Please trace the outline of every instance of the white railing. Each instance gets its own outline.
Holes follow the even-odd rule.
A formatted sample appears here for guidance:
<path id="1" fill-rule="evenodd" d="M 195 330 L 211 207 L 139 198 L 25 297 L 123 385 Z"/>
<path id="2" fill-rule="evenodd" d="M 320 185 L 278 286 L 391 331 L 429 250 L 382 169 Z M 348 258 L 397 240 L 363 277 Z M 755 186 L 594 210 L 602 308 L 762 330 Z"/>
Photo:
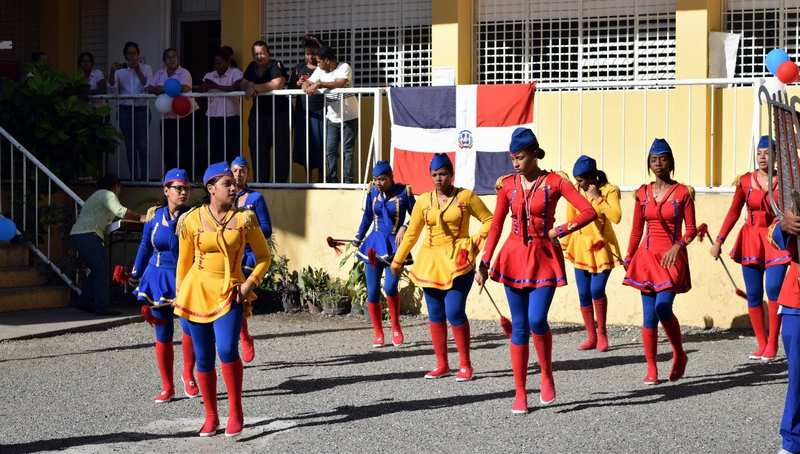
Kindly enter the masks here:
<path id="1" fill-rule="evenodd" d="M 68 257 L 66 246 L 68 230 L 84 203 L 82 199 L 4 129 L 0 126 L 0 213 L 15 222 L 18 235 L 22 235 L 28 247 L 70 287 L 77 293 L 81 293 L 77 283 L 77 268 L 75 279 L 69 277 L 56 262 Z"/>
<path id="2" fill-rule="evenodd" d="M 107 102 L 111 108 L 111 122 L 123 132 L 124 140 L 106 163 L 107 171 L 114 172 L 125 181 L 140 184 L 158 184 L 165 170 L 171 167 L 182 167 L 189 171 L 194 181 L 199 181 L 207 164 L 224 160 L 229 161 L 249 149 L 252 187 L 330 188 L 362 188 L 369 174 L 367 170 L 380 150 L 382 128 L 383 88 L 349 88 L 321 91 L 321 95 L 309 96 L 299 89 L 271 91 L 248 100 L 242 91 L 222 93 L 184 93 L 200 105 L 219 98 L 235 99 L 233 112 L 228 111 L 228 102 L 222 103 L 222 117 L 210 117 L 199 108 L 179 120 L 161 115 L 153 109 L 155 95 L 94 95 L 95 102 Z M 357 101 L 357 117 L 350 122 L 333 122 L 325 118 L 328 108 L 335 102 L 340 113 L 344 111 L 346 99 Z M 327 144 L 333 133 L 338 135 L 337 143 Z M 348 144 L 345 129 L 352 135 L 352 145 Z M 312 111 L 311 100 L 323 110 Z M 245 100 L 251 107 L 245 113 Z M 328 98 L 336 95 L 338 99 L 332 101 Z"/>
<path id="3" fill-rule="evenodd" d="M 548 154 L 543 164 L 549 168 L 569 170 L 573 159 L 582 154 L 592 155 L 615 183 L 625 190 L 632 190 L 649 178 L 644 161 L 645 153 L 654 137 L 667 137 L 675 150 L 677 179 L 692 185 L 700 192 L 731 192 L 730 182 L 738 175 L 753 168 L 753 139 L 761 129 L 760 118 L 753 110 L 755 94 L 764 79 L 696 79 L 692 80 L 655 80 L 600 82 L 539 83 L 534 103 L 534 129 Z M 159 121 L 142 120 L 136 128 L 136 115 L 123 115 L 130 125 L 124 128 L 143 138 L 143 153 L 130 153 L 131 163 L 126 158 L 126 144 L 122 144 L 109 159 L 107 169 L 134 183 L 157 184 L 165 169 L 176 164 L 189 170 L 195 181 L 199 180 L 206 163 L 231 159 L 246 148 L 250 150 L 253 187 L 331 188 L 361 188 L 368 180 L 370 163 L 381 153 L 385 88 L 361 88 L 332 90 L 328 94 L 350 96 L 358 102 L 358 114 L 350 170 L 354 176 L 351 181 L 346 175 L 345 134 L 340 134 L 331 155 L 327 153 L 327 138 L 342 125 L 323 119 L 330 102 L 326 97 L 319 98 L 323 111 L 313 112 L 307 95 L 300 90 L 279 90 L 262 94 L 252 100 L 250 109 L 244 108 L 244 92 L 185 94 L 201 103 L 220 97 L 235 99 L 238 112 L 229 112 L 233 127 L 213 127 L 220 120 L 206 116 L 200 108 L 180 121 L 163 118 Z M 111 104 L 113 124 L 121 127 L 120 116 L 131 102 L 152 106 L 155 95 L 124 96 L 102 95 L 94 97 Z M 166 143 L 161 131 L 174 128 L 172 144 Z M 130 178 L 130 167 L 143 166 L 142 176 Z M 337 99 L 339 113 L 344 110 L 344 96 Z M 319 139 L 312 138 L 315 126 L 321 130 Z M 310 169 L 316 166 L 322 167 L 316 175 Z M 337 168 L 326 169 L 334 161 Z M 153 110 L 141 106 L 141 112 Z"/>

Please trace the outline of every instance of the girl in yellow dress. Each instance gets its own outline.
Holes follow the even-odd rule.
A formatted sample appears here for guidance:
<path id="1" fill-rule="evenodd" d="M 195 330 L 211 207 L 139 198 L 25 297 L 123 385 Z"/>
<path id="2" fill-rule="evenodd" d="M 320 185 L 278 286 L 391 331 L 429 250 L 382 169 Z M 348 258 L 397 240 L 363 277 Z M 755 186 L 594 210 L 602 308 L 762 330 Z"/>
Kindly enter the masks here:
<path id="1" fill-rule="evenodd" d="M 470 339 L 469 324 L 465 311 L 466 299 L 473 282 L 475 259 L 488 233 L 493 216 L 476 194 L 469 190 L 453 186 L 453 165 L 447 154 L 436 154 L 429 165 L 435 189 L 419 196 L 413 209 L 409 226 L 392 262 L 391 270 L 397 276 L 406 258 L 424 230 L 426 234 L 423 240 L 423 245 L 410 270 L 410 278 L 418 286 L 422 286 L 428 310 L 429 325 L 437 366 L 425 375 L 425 379 L 435 379 L 450 375 L 447 353 L 447 335 L 446 320 L 450 323 L 461 363 L 455 381 L 469 381 L 474 377 L 469 353 Z M 469 236 L 469 224 L 471 216 L 479 219 L 482 224 L 478 234 Z"/>
<path id="2" fill-rule="evenodd" d="M 595 160 L 585 155 L 578 158 L 573 168 L 573 173 L 578 190 L 592 205 L 598 216 L 593 222 L 567 236 L 562 243 L 566 258 L 574 264 L 581 311 L 587 333 L 587 339 L 578 345 L 578 350 L 596 349 L 604 353 L 608 348 L 608 342 L 606 326 L 607 300 L 605 289 L 611 270 L 618 265 L 622 265 L 619 245 L 612 224 L 617 224 L 621 221 L 620 194 L 619 188 L 609 183 L 604 172 L 597 169 Z M 572 222 L 579 212 L 570 204 L 567 208 L 567 223 Z M 595 316 L 598 324 L 595 329 Z"/>
<path id="3" fill-rule="evenodd" d="M 242 402 L 243 366 L 237 349 L 243 315 L 243 303 L 256 299 L 252 289 L 258 286 L 271 261 L 271 255 L 255 214 L 252 210 L 236 209 L 234 205 L 236 190 L 232 174 L 226 162 L 210 165 L 202 178 L 208 195 L 202 206 L 193 209 L 181 216 L 178 222 L 179 252 L 176 274 L 177 295 L 174 304 L 175 315 L 188 319 L 196 357 L 197 379 L 204 403 L 205 421 L 199 432 L 199 436 L 214 436 L 219 425 L 216 400 L 215 346 L 221 361 L 221 369 L 227 391 L 229 409 L 226 436 L 232 437 L 241 434 L 243 423 Z M 242 257 L 248 243 L 255 255 L 255 266 L 249 278 L 245 279 L 242 269 Z"/>

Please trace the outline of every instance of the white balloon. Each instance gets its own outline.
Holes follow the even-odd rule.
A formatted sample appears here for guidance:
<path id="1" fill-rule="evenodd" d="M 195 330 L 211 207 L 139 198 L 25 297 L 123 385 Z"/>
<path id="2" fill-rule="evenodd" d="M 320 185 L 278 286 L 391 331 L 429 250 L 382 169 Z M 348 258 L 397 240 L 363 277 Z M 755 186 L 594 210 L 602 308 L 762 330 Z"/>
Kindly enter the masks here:
<path id="1" fill-rule="evenodd" d="M 161 113 L 170 113 L 172 110 L 172 103 L 173 99 L 166 94 L 161 94 L 156 98 L 155 105 L 156 109 Z"/>
<path id="2" fill-rule="evenodd" d="M 785 86 L 787 86 L 776 77 L 771 77 L 765 81 L 764 86 L 768 91 L 770 95 L 780 92 L 785 92 Z"/>

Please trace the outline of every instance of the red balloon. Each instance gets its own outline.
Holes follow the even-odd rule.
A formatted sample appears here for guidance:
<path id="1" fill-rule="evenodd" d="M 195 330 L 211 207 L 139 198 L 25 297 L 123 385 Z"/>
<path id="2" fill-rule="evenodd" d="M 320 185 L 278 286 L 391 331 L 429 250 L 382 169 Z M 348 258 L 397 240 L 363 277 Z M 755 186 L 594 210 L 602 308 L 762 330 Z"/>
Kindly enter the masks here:
<path id="1" fill-rule="evenodd" d="M 797 81 L 799 73 L 798 66 L 794 62 L 790 61 L 786 61 L 781 64 L 778 68 L 776 72 L 776 76 L 779 80 L 785 84 L 790 84 Z"/>
<path id="2" fill-rule="evenodd" d="M 172 109 L 174 113 L 181 117 L 188 115 L 191 111 L 191 104 L 189 98 L 185 96 L 178 96 L 173 98 Z"/>

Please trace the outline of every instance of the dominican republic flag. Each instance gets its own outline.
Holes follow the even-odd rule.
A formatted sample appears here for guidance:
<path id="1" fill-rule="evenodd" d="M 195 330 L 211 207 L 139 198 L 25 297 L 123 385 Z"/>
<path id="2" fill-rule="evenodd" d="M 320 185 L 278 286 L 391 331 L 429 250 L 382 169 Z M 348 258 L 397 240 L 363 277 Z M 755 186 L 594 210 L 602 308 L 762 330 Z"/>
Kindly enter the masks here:
<path id="1" fill-rule="evenodd" d="M 419 194 L 433 189 L 429 171 L 429 163 L 434 153 L 447 153 L 454 164 L 456 186 L 470 189 L 479 194 L 494 194 L 497 177 L 513 172 L 508 154 L 508 148 L 513 130 L 519 126 L 532 127 L 535 84 L 516 84 L 512 85 L 472 85 L 395 88 L 389 88 L 389 97 L 391 121 L 392 163 L 395 180 L 412 186 L 414 193 Z"/>

